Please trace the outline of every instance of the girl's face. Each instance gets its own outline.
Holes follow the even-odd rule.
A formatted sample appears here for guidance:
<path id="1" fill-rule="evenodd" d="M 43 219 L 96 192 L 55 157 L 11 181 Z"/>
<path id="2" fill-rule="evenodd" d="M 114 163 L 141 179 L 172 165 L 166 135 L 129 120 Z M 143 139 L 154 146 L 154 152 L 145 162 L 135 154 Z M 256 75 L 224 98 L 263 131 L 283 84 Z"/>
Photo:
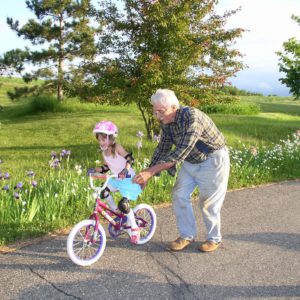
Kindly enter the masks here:
<path id="1" fill-rule="evenodd" d="M 109 146 L 111 146 L 111 140 L 110 140 L 108 135 L 102 134 L 98 134 L 97 137 L 99 144 L 100 147 L 103 151 L 108 149 Z"/>

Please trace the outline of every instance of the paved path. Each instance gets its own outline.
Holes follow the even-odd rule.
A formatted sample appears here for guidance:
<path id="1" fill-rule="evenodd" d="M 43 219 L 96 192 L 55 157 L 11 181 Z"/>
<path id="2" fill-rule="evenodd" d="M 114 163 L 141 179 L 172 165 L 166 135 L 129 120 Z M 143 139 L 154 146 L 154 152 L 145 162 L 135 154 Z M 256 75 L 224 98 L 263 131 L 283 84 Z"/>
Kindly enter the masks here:
<path id="1" fill-rule="evenodd" d="M 167 242 L 176 238 L 175 221 L 170 207 L 156 209 L 158 218 L 158 227 L 154 237 L 147 245 L 135 246 L 130 245 L 127 239 L 108 240 L 106 249 L 101 259 L 91 267 L 78 267 L 67 258 L 65 245 L 66 235 L 25 247 L 14 252 L 0 255 L 0 299 L 163 299 L 278 299 L 300 299 L 300 181 L 291 181 L 268 186 L 229 192 L 224 205 L 222 214 L 224 242 L 219 250 L 210 254 L 204 254 L 197 251 L 198 243 L 193 244 L 183 252 L 177 253 L 165 251 Z M 199 240 L 203 238 L 204 232 L 201 218 L 198 212 Z"/>

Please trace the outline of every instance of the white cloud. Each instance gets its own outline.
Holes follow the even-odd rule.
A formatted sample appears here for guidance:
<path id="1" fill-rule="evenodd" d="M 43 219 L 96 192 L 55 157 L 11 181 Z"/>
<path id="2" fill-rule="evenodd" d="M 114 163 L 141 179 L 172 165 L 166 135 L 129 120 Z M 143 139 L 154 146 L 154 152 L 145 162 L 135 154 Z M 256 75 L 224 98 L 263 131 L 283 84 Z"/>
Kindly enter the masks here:
<path id="1" fill-rule="evenodd" d="M 258 87 L 260 89 L 268 90 L 271 91 L 272 89 L 272 88 L 268 83 L 264 82 L 259 82 Z"/>
<path id="2" fill-rule="evenodd" d="M 240 27 L 249 30 L 243 34 L 242 38 L 238 40 L 235 47 L 245 54 L 243 61 L 248 65 L 249 69 L 239 72 L 233 81 L 239 88 L 239 79 L 241 79 L 240 83 L 243 84 L 244 78 L 248 78 L 249 82 L 255 82 L 258 78 L 263 79 L 260 85 L 253 85 L 253 91 L 257 87 L 264 89 L 268 92 L 270 87 L 277 90 L 282 89 L 286 95 L 288 90 L 279 83 L 278 78 L 282 77 L 282 74 L 279 74 L 278 57 L 274 52 L 282 50 L 283 43 L 293 36 L 300 40 L 300 27 L 295 21 L 291 19 L 292 14 L 300 15 L 300 0 L 220 0 L 218 7 L 219 12 L 235 9 L 241 6 L 241 10 L 229 19 L 227 24 L 228 28 Z"/>

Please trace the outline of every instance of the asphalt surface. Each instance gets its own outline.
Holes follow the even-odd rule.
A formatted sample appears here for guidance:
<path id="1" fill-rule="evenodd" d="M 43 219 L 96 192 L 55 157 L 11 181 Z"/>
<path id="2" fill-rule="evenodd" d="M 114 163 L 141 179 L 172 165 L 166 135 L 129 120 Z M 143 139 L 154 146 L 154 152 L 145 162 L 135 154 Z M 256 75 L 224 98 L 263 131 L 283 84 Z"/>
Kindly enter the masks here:
<path id="1" fill-rule="evenodd" d="M 153 238 L 148 244 L 137 246 L 131 245 L 126 237 L 113 240 L 108 237 L 106 249 L 100 260 L 90 267 L 80 267 L 73 264 L 68 257 L 66 251 L 66 236 L 60 236 L 29 245 L 10 253 L 0 254 L 0 299 L 150 299 L 300 299 L 300 181 L 291 181 L 267 186 L 228 192 L 222 211 L 222 223 L 223 243 L 216 252 L 208 254 L 200 253 L 197 249 L 200 241 L 204 239 L 203 222 L 195 200 L 194 205 L 198 221 L 199 240 L 182 252 L 170 252 L 165 250 L 168 242 L 178 237 L 172 207 L 156 208 L 158 227 Z"/>

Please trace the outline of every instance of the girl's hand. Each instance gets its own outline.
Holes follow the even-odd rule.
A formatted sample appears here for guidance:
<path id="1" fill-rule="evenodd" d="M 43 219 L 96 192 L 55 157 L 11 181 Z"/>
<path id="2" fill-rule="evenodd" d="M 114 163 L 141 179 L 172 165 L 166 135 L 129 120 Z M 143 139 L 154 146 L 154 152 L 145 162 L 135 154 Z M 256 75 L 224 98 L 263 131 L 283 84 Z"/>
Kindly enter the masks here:
<path id="1" fill-rule="evenodd" d="M 118 178 L 124 179 L 124 177 L 125 179 L 128 174 L 128 169 L 125 168 L 118 174 Z"/>
<path id="2" fill-rule="evenodd" d="M 96 173 L 96 172 L 95 168 L 89 168 L 87 171 L 87 176 L 89 176 L 94 173 Z"/>

